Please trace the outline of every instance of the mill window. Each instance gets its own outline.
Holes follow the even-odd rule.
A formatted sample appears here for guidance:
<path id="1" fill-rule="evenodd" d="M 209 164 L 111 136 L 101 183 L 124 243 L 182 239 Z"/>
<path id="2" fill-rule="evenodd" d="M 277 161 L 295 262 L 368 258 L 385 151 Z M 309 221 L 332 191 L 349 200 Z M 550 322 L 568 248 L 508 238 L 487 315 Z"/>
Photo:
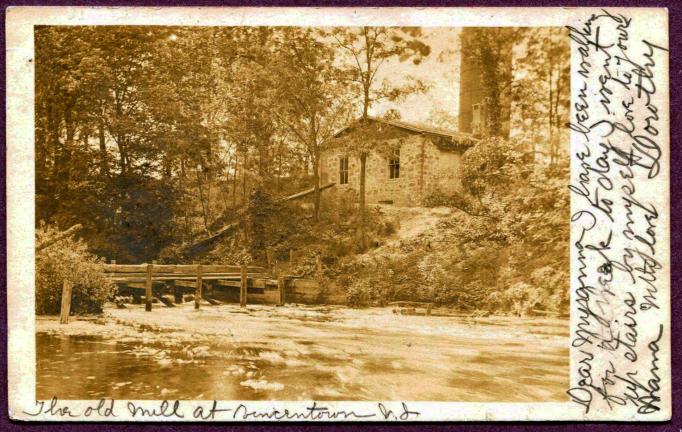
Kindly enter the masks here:
<path id="1" fill-rule="evenodd" d="M 343 185 L 348 183 L 348 157 L 343 157 L 339 158 L 340 165 L 339 174 L 339 183 Z"/>
<path id="2" fill-rule="evenodd" d="M 389 179 L 398 179 L 400 176 L 400 150 L 396 148 L 389 159 Z"/>

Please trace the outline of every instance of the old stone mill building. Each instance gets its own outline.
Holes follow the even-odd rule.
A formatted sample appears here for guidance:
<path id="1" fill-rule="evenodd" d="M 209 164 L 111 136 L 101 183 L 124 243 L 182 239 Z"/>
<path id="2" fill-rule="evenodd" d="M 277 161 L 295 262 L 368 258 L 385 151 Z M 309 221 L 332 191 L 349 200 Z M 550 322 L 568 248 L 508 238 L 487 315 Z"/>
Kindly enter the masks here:
<path id="1" fill-rule="evenodd" d="M 366 199 L 368 203 L 384 203 L 404 206 L 419 205 L 425 197 L 434 192 L 453 193 L 461 187 L 459 176 L 461 156 L 475 141 L 471 135 L 424 127 L 398 121 L 393 121 L 370 117 L 360 127 L 360 121 L 355 122 L 337 134 L 338 139 L 359 140 L 366 139 L 368 128 L 375 139 L 379 137 L 380 144 L 368 154 L 366 165 Z M 336 193 L 355 194 L 360 188 L 360 161 L 358 157 L 335 147 L 322 155 L 321 172 L 322 183 L 336 182 Z"/>

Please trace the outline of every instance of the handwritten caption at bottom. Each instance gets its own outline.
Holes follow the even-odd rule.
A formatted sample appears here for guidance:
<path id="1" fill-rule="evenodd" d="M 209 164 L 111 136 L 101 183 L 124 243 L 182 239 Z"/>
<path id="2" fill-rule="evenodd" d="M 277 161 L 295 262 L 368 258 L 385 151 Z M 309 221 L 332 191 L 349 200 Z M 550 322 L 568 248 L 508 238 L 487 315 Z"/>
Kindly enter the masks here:
<path id="1" fill-rule="evenodd" d="M 233 420 L 270 421 L 278 420 L 311 421 L 340 420 L 363 420 L 408 421 L 418 420 L 421 413 L 409 408 L 406 402 L 394 403 L 376 403 L 372 409 L 361 410 L 333 409 L 317 402 L 313 402 L 300 409 L 277 408 L 276 404 L 271 408 L 265 409 L 255 408 L 243 403 L 228 403 L 215 400 L 205 403 L 189 403 L 178 400 L 164 400 L 157 403 L 138 403 L 130 401 L 121 402 L 113 399 L 101 399 L 88 406 L 76 408 L 67 401 L 63 401 L 54 396 L 50 401 L 37 401 L 33 410 L 25 410 L 24 414 L 37 419 L 59 419 L 66 420 L 83 419 L 114 420 L 119 418 L 128 420 L 209 421 L 229 421 Z"/>

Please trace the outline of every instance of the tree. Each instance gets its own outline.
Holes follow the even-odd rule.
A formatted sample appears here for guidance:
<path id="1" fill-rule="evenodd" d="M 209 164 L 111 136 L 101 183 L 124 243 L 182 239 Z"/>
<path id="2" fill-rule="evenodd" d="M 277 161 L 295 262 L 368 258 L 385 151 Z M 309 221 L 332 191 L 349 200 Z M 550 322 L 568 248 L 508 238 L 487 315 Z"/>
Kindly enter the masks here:
<path id="1" fill-rule="evenodd" d="M 270 112 L 278 102 L 271 87 L 269 63 L 274 52 L 275 30 L 269 27 L 237 28 L 233 37 L 238 46 L 237 51 L 226 63 L 230 77 L 230 85 L 222 94 L 226 116 L 224 120 L 226 138 L 235 143 L 241 160 L 243 187 L 243 200 L 247 198 L 247 186 L 248 170 L 254 168 L 255 173 L 252 177 L 257 187 L 270 186 L 274 183 L 274 174 L 271 168 L 271 156 L 278 139 L 277 124 Z"/>
<path id="2" fill-rule="evenodd" d="M 427 122 L 430 125 L 437 128 L 441 128 L 446 130 L 457 131 L 458 129 L 458 116 L 452 114 L 450 110 L 440 107 L 436 107 L 431 109 Z"/>
<path id="3" fill-rule="evenodd" d="M 164 226 L 172 217 L 175 189 L 171 183 L 165 189 L 156 184 L 156 162 L 162 153 L 151 138 L 157 122 L 149 112 L 150 61 L 159 41 L 167 34 L 163 28 L 153 31 L 139 27 L 41 27 L 36 30 L 36 152 L 38 156 L 36 166 L 36 225 L 43 221 L 65 227 L 80 223 L 93 251 L 111 258 L 150 259 L 173 233 Z M 110 165 L 110 154 L 119 160 L 116 165 Z M 154 242 L 140 240 L 154 238 Z"/>
<path id="4" fill-rule="evenodd" d="M 324 43 L 319 33 L 311 29 L 287 28 L 282 30 L 275 57 L 271 62 L 274 88 L 276 88 L 277 100 L 282 102 L 272 110 L 296 143 L 300 145 L 309 157 L 312 165 L 314 188 L 314 219 L 319 222 L 320 206 L 320 159 L 322 150 L 334 133 L 349 121 L 352 107 L 350 95 L 342 79 L 342 70 L 337 66 L 333 47 Z"/>
<path id="5" fill-rule="evenodd" d="M 568 130 L 565 126 L 568 120 L 570 92 L 570 52 L 569 39 L 565 29 L 540 27 L 525 30 L 520 45 L 522 51 L 515 61 L 514 72 L 517 77 L 512 88 L 512 99 L 522 114 L 516 121 L 522 124 L 518 127 L 525 133 L 517 138 L 525 146 L 529 146 L 532 159 L 536 162 L 538 154 L 544 157 L 551 164 L 561 164 L 560 158 L 567 156 L 566 149 L 562 152 L 560 146 L 562 139 L 567 139 Z"/>
<path id="6" fill-rule="evenodd" d="M 69 27 L 62 29 L 44 26 L 36 28 L 36 91 L 35 108 L 37 198 L 36 222 L 59 212 L 70 192 L 72 181 L 79 173 L 75 168 L 87 163 L 91 155 L 87 141 L 94 127 L 93 122 L 94 116 L 90 107 L 102 94 L 101 85 L 102 77 L 106 72 L 104 64 L 92 47 L 92 32 L 90 28 L 79 29 Z"/>
<path id="7" fill-rule="evenodd" d="M 392 83 L 387 79 L 378 82 L 377 74 L 386 62 L 395 59 L 402 62 L 410 60 L 416 65 L 420 64 L 423 58 L 430 54 L 430 47 L 419 39 L 421 32 L 420 28 L 406 27 L 366 27 L 356 28 L 350 27 L 336 28 L 328 35 L 347 53 L 347 79 L 358 87 L 361 112 L 360 123 L 367 123 L 370 109 L 374 103 L 382 99 L 399 100 L 412 93 L 425 91 L 423 82 L 409 78 L 402 84 Z M 376 141 L 368 137 L 364 140 L 345 141 L 347 148 L 359 157 L 360 163 L 359 218 L 358 234 L 360 246 L 363 250 L 366 246 L 366 210 L 365 197 L 366 163 L 368 155 Z"/>
<path id="8" fill-rule="evenodd" d="M 103 272 L 101 260 L 88 251 L 88 245 L 83 241 L 67 236 L 45 248 L 36 252 L 35 289 L 35 309 L 37 314 L 59 314 L 63 284 L 66 280 L 73 285 L 71 310 L 78 313 L 100 313 L 105 302 L 111 300 L 115 292 L 115 287 Z M 36 243 L 45 242 L 59 235 L 52 227 L 39 225 L 36 229 Z"/>
<path id="9" fill-rule="evenodd" d="M 391 108 L 384 112 L 381 117 L 382 118 L 389 121 L 400 121 L 402 117 L 402 115 L 400 111 L 394 108 Z"/>
<path id="10" fill-rule="evenodd" d="M 196 189 L 204 231 L 208 233 L 214 217 L 211 206 L 212 186 L 222 168 L 223 159 L 219 155 L 221 140 L 225 133 L 224 122 L 226 111 L 222 98 L 230 78 L 224 63 L 235 52 L 230 28 L 176 28 L 159 46 L 153 61 L 153 84 L 150 88 L 148 106 L 157 122 L 152 136 L 162 154 L 163 176 L 170 179 L 177 170 L 180 182 L 185 186 L 193 185 Z M 192 198 L 188 196 L 187 205 L 191 204 Z"/>

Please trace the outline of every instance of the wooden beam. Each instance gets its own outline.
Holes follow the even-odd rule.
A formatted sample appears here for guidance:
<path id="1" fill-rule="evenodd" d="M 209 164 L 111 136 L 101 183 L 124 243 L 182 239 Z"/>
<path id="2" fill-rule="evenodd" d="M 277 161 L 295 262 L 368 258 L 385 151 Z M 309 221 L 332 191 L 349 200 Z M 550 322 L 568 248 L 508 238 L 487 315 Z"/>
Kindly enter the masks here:
<path id="1" fill-rule="evenodd" d="M 154 270 L 155 274 L 163 275 L 186 274 L 192 275 L 196 273 L 196 269 L 197 265 L 193 264 L 187 265 L 175 265 L 155 264 Z M 146 264 L 133 265 L 129 264 L 124 265 L 112 263 L 113 264 L 103 264 L 104 273 L 129 274 L 144 273 L 146 270 Z M 203 273 L 239 274 L 241 270 L 241 266 L 235 265 L 203 265 Z M 248 266 L 246 270 L 250 273 L 267 273 L 267 268 L 260 266 Z"/>
<path id="2" fill-rule="evenodd" d="M 193 280 L 177 280 L 175 283 L 176 286 L 185 288 L 189 288 L 193 290 L 194 290 L 196 286 L 196 282 Z"/>
<path id="3" fill-rule="evenodd" d="M 203 299 L 212 305 L 219 305 L 223 303 L 210 297 L 206 295 L 203 295 Z"/>
<path id="4" fill-rule="evenodd" d="M 161 297 L 158 297 L 159 302 L 163 303 L 165 306 L 170 307 L 175 307 L 175 304 L 170 299 L 163 296 L 159 296 Z"/>
<path id="5" fill-rule="evenodd" d="M 183 250 L 191 252 L 210 245 L 214 241 L 232 232 L 240 226 L 244 210 L 238 210 L 235 215 L 236 220 L 227 225 L 226 225 L 214 234 L 187 245 L 183 247 Z M 315 192 L 313 187 L 283 198 L 277 201 L 289 201 L 305 197 Z M 335 182 L 331 182 L 324 185 L 321 185 L 319 189 L 321 191 L 325 190 L 334 186 Z"/>
<path id="6" fill-rule="evenodd" d="M 302 191 L 292 195 L 286 197 L 281 200 L 284 201 L 289 201 L 297 199 L 302 198 L 309 195 L 314 193 L 315 188 L 314 187 Z M 319 189 L 321 191 L 332 187 L 336 184 L 333 182 L 331 182 L 324 185 L 321 185 Z"/>
<path id="7" fill-rule="evenodd" d="M 77 224 L 62 232 L 49 239 L 44 241 L 36 246 L 36 251 L 40 251 L 68 237 L 74 234 L 83 228 L 81 224 Z"/>
<path id="8" fill-rule="evenodd" d="M 277 282 L 279 293 L 279 305 L 282 306 L 285 304 L 285 279 L 283 278 L 278 278 Z"/>
<path id="9" fill-rule="evenodd" d="M 245 307 L 247 303 L 247 269 L 243 264 L 241 272 L 240 297 L 240 307 Z"/>
<path id="10" fill-rule="evenodd" d="M 195 242 L 188 245 L 183 248 L 186 251 L 190 251 L 190 252 L 194 249 L 204 247 L 208 245 L 212 242 L 230 233 L 240 226 L 242 220 L 239 220 L 225 226 L 214 234 L 208 237 Z"/>
<path id="11" fill-rule="evenodd" d="M 143 273 L 137 274 L 117 274 L 110 277 L 113 282 L 123 283 L 128 282 L 146 282 L 146 271 Z M 153 281 L 160 282 L 187 280 L 192 281 L 196 280 L 196 269 L 191 275 L 157 275 L 155 272 L 152 277 Z M 207 274 L 202 272 L 203 279 L 239 279 L 241 273 L 231 273 L 217 274 L 213 273 Z M 253 275 L 256 273 L 250 273 Z"/>
<path id="12" fill-rule="evenodd" d="M 203 283 L 202 278 L 202 267 L 201 265 L 197 265 L 196 270 L 197 272 L 196 277 L 195 300 L 195 309 L 199 309 L 200 307 L 200 303 L 202 295 L 202 287 Z"/>
<path id="13" fill-rule="evenodd" d="M 247 274 L 247 288 L 266 288 L 266 279 L 258 279 L 250 278 Z M 240 278 L 240 280 L 216 280 L 216 287 L 232 287 L 241 288 L 242 283 Z"/>
<path id="14" fill-rule="evenodd" d="M 72 283 L 67 280 L 63 280 L 63 286 L 61 302 L 60 319 L 60 324 L 68 324 L 70 312 L 72 296 Z"/>
<path id="15" fill-rule="evenodd" d="M 153 264 L 147 264 L 146 282 L 145 289 L 145 311 L 152 311 L 152 280 Z"/>

